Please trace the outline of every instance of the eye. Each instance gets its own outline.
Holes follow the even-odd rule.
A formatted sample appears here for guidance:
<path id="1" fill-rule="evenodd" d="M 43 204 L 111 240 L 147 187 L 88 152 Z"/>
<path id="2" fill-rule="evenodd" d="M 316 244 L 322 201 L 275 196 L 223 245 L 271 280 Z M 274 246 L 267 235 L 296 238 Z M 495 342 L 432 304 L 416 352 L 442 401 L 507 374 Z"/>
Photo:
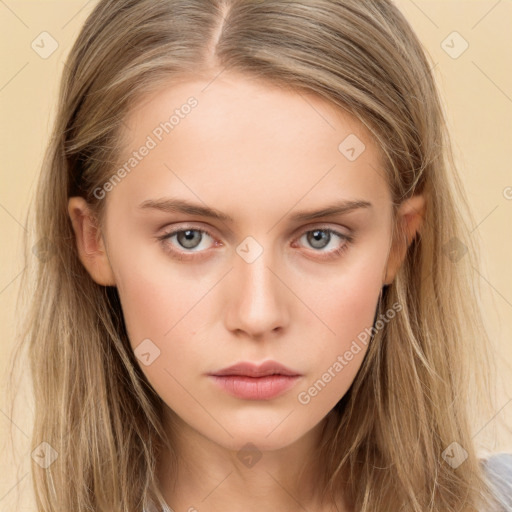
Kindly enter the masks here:
<path id="1" fill-rule="evenodd" d="M 175 229 L 156 237 L 161 243 L 166 251 L 179 260 L 190 258 L 196 258 L 202 255 L 193 253 L 206 253 L 209 247 L 222 245 L 206 230 L 186 226 L 179 229 Z M 347 249 L 354 239 L 351 235 L 341 233 L 335 230 L 328 228 L 320 227 L 315 229 L 306 231 L 300 236 L 298 240 L 305 239 L 310 248 L 312 247 L 316 257 L 323 259 L 333 258 L 340 255 Z M 214 240 L 213 241 L 208 247 L 208 239 Z M 330 247 L 330 250 L 323 250 Z"/>
<path id="2" fill-rule="evenodd" d="M 313 248 L 315 252 L 320 254 L 322 258 L 338 256 L 344 252 L 352 242 L 353 240 L 352 236 L 338 232 L 338 231 L 328 228 L 317 228 L 317 229 L 305 231 L 298 240 L 304 239 L 309 246 Z M 331 250 L 324 250 L 324 249 L 331 247 Z"/>
<path id="3" fill-rule="evenodd" d="M 190 228 L 183 229 L 178 229 L 165 233 L 161 236 L 157 237 L 161 242 L 166 250 L 180 257 L 187 253 L 203 252 L 208 248 L 204 242 L 209 238 L 212 239 L 214 238 L 206 231 L 202 229 Z"/>

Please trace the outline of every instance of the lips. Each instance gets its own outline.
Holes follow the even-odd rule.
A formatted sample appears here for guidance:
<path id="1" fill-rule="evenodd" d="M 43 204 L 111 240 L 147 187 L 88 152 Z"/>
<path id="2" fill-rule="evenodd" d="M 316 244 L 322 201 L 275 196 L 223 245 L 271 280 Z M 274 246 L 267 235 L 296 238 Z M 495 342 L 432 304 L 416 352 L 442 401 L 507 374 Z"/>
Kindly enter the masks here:
<path id="1" fill-rule="evenodd" d="M 263 377 L 272 375 L 299 376 L 302 374 L 274 361 L 266 361 L 259 365 L 249 362 L 242 362 L 212 373 L 209 375 L 220 376 L 236 376 L 259 377 Z"/>
<path id="2" fill-rule="evenodd" d="M 209 378 L 219 387 L 229 394 L 237 398 L 247 400 L 269 400 L 276 398 L 292 388 L 301 377 L 300 373 L 274 361 L 267 361 L 259 365 L 248 362 L 242 362 L 209 374 Z"/>

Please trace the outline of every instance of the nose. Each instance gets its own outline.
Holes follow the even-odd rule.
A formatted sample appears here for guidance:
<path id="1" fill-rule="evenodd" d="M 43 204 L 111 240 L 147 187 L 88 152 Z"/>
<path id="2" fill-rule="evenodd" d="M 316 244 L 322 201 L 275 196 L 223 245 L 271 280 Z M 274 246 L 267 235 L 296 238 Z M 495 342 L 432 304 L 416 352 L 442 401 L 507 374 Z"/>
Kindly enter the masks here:
<path id="1" fill-rule="evenodd" d="M 274 267 L 269 251 L 264 250 L 262 254 L 254 261 L 248 262 L 237 256 L 234 264 L 234 268 L 230 274 L 227 285 L 228 289 L 225 313 L 225 324 L 227 329 L 240 337 L 244 332 L 247 337 L 261 339 L 269 336 L 273 336 L 287 327 L 289 320 L 289 311 L 288 304 L 290 292 L 283 283 L 284 279 Z"/>

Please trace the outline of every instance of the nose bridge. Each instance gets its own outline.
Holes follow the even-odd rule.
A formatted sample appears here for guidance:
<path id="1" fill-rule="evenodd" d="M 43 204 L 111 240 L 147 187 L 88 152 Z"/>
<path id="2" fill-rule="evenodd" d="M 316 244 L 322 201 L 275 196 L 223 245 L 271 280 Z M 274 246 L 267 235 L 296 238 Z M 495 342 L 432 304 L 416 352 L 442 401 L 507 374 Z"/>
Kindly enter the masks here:
<path id="1" fill-rule="evenodd" d="M 247 237 L 237 248 L 237 253 L 231 278 L 232 288 L 230 292 L 227 321 L 229 329 L 242 330 L 251 335 L 261 335 L 286 325 L 288 318 L 288 312 L 283 285 L 275 274 L 275 268 L 279 266 L 275 259 L 273 251 L 264 247 L 253 238 Z"/>

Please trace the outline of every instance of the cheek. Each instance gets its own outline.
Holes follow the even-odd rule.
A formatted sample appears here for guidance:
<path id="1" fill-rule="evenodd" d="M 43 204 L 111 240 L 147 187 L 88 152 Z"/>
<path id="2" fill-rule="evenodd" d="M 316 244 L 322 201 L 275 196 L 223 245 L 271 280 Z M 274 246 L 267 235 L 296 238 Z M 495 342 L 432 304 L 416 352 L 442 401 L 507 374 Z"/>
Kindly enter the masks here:
<path id="1" fill-rule="evenodd" d="M 381 286 L 380 276 L 374 275 L 364 269 L 353 269 L 350 273 L 337 280 L 337 286 L 330 289 L 328 296 L 322 299 L 324 301 L 323 308 L 325 316 L 335 333 L 334 337 L 344 342 L 354 337 L 365 327 L 372 324 L 374 318 L 376 303 Z"/>
<path id="2" fill-rule="evenodd" d="M 378 248 L 383 246 L 378 243 L 371 243 L 348 254 L 347 258 L 341 261 L 339 267 L 320 272 L 311 272 L 306 282 L 298 276 L 296 282 L 303 283 L 299 292 L 316 316 L 323 321 L 325 337 L 329 339 L 329 344 L 338 347 L 348 342 L 366 327 L 372 325 L 379 294 L 383 284 L 383 275 L 386 257 L 386 252 Z"/>
<path id="3" fill-rule="evenodd" d="M 195 388 L 192 382 L 197 376 L 190 369 L 200 370 L 201 363 L 208 359 L 204 344 L 200 342 L 198 332 L 200 328 L 198 322 L 202 320 L 201 312 L 208 299 L 204 292 L 208 290 L 203 280 L 202 284 L 185 277 L 174 271 L 160 272 L 156 266 L 149 266 L 144 268 L 126 269 L 119 292 L 127 331 L 131 346 L 142 370 L 150 384 L 169 407 L 187 417 L 187 408 L 194 410 L 194 404 L 191 400 L 189 392 Z M 194 413 L 201 415 L 201 410 Z"/>
<path id="4" fill-rule="evenodd" d="M 162 268 L 154 265 L 131 267 L 127 269 L 122 278 L 122 283 L 118 288 L 121 300 L 124 318 L 132 346 L 136 347 L 142 339 L 149 338 L 159 345 L 168 344 L 177 333 L 194 327 L 191 323 L 201 302 L 209 288 L 209 276 L 194 279 L 172 265 Z"/>
<path id="5" fill-rule="evenodd" d="M 215 293 L 215 285 L 222 277 L 224 270 L 213 266 L 196 267 L 178 264 L 163 254 L 155 255 L 155 250 L 133 249 L 125 253 L 118 252 L 111 257 L 116 270 L 116 278 L 126 327 L 130 343 L 143 371 L 152 385 L 162 397 L 180 396 L 181 388 L 178 382 L 184 383 L 193 377 L 189 368 L 194 368 L 199 373 L 207 367 L 212 350 L 212 336 L 209 336 L 208 319 L 218 316 L 218 298 Z M 123 254 L 130 254 L 129 258 Z"/>
<path id="6" fill-rule="evenodd" d="M 313 416 L 325 414 L 341 399 L 351 385 L 362 363 L 370 342 L 379 294 L 382 286 L 382 277 L 383 259 L 376 251 L 372 257 L 362 260 L 327 280 L 303 288 L 302 296 L 308 297 L 317 317 L 310 321 L 306 330 L 310 333 L 302 347 L 311 364 L 312 373 L 297 394 L 297 402 L 308 409 Z"/>

